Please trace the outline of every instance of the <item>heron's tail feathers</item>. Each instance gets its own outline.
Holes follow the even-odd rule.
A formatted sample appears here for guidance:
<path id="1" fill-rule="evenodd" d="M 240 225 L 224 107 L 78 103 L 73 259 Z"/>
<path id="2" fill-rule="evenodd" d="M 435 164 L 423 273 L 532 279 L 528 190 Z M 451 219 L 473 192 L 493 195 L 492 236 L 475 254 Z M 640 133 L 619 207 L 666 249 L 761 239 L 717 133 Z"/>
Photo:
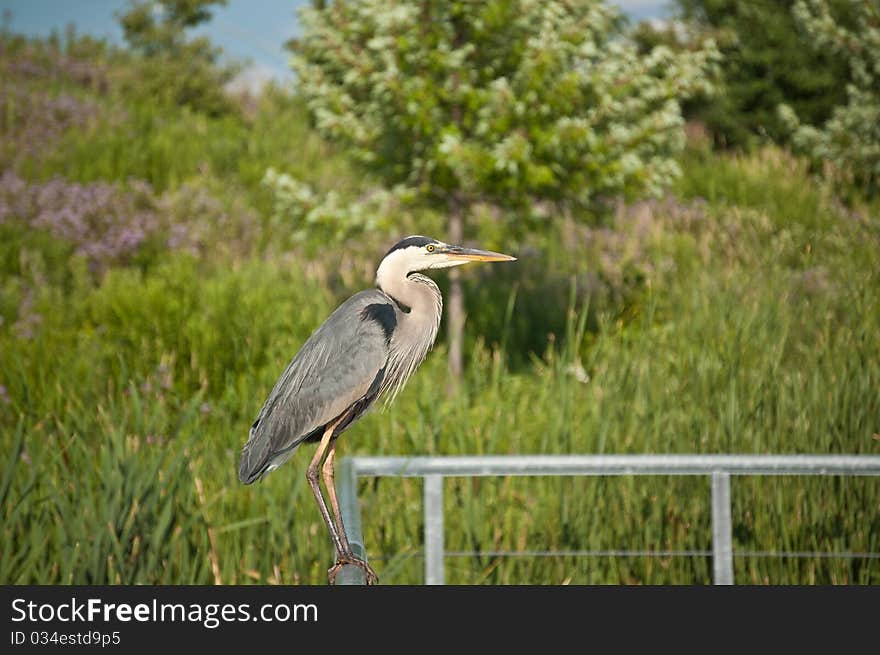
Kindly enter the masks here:
<path id="1" fill-rule="evenodd" d="M 253 466 L 248 462 L 247 454 L 243 452 L 241 463 L 239 469 L 239 480 L 246 485 L 250 485 L 263 477 L 268 472 L 269 460 L 262 461 L 259 465 Z"/>
<path id="2" fill-rule="evenodd" d="M 241 482 L 247 485 L 251 484 L 259 479 L 268 472 L 271 456 L 269 445 L 269 439 L 259 430 L 260 424 L 259 417 L 250 428 L 248 438 L 242 450 L 239 471 L 239 478 Z"/>
<path id="3" fill-rule="evenodd" d="M 261 421 L 259 418 L 250 428 L 249 437 L 242 450 L 239 471 L 239 480 L 247 486 L 260 479 L 289 459 L 305 437 L 300 437 L 289 445 L 279 450 L 272 450 L 271 445 L 273 440 L 267 430 L 262 429 Z"/>

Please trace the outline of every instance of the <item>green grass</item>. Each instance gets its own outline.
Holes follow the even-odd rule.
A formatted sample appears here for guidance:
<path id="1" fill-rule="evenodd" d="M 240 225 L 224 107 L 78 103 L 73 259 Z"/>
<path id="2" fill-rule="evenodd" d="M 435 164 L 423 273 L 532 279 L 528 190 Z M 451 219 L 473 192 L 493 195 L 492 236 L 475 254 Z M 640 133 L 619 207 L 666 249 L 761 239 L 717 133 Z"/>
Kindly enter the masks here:
<path id="1" fill-rule="evenodd" d="M 354 171 L 309 129 L 301 107 L 270 97 L 255 114 L 212 119 L 172 108 L 130 103 L 114 115 L 112 90 L 97 99 L 108 111 L 87 129 L 66 134 L 40 158 L 17 164 L 26 180 L 147 180 L 158 192 L 200 189 L 246 206 L 261 219 L 260 232 L 245 252 L 226 247 L 227 233 L 218 229 L 198 255 L 160 251 L 95 276 L 70 247 L 13 219 L 0 223 L 0 519 L 0 580 L 4 583 L 324 583 L 333 551 L 303 475 L 310 453 L 304 450 L 260 484 L 244 488 L 235 478 L 240 446 L 269 389 L 301 343 L 344 297 L 368 284 L 389 237 L 377 233 L 330 247 L 324 261 L 292 247 L 269 217 L 272 200 L 259 182 L 268 165 L 297 174 L 320 188 L 359 187 Z M 801 162 L 773 148 L 747 156 L 689 152 L 675 198 L 618 219 L 612 233 L 553 223 L 513 241 L 501 220 L 487 218 L 473 234 L 482 244 L 522 255 L 516 265 L 474 267 L 466 272 L 468 365 L 459 396 L 448 398 L 443 338 L 392 407 L 369 415 L 342 437 L 339 454 L 714 453 L 880 453 L 880 212 L 876 205 L 844 211 L 830 188 L 812 179 Z M 709 479 L 663 477 L 454 479 L 446 481 L 446 548 L 479 554 L 446 559 L 450 583 L 710 583 L 711 558 L 494 557 L 490 551 L 616 549 L 711 550 Z M 880 551 L 880 480 L 875 478 L 739 477 L 732 482 L 735 551 Z M 422 582 L 422 490 L 420 480 L 386 478 L 359 482 L 365 543 L 383 584 Z M 880 559 L 735 557 L 737 582 L 880 584 Z"/>

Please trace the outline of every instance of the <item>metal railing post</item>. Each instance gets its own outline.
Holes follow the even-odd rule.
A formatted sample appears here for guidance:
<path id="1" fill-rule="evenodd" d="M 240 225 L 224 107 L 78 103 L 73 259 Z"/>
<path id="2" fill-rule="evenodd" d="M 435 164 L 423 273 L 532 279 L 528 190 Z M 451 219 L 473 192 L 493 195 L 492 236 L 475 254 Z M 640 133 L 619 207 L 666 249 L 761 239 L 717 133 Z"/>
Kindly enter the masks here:
<path id="1" fill-rule="evenodd" d="M 362 534 L 361 518 L 357 493 L 357 474 L 354 461 L 350 458 L 344 458 L 338 464 L 336 471 L 336 487 L 342 519 L 353 554 L 366 561 L 367 557 Z M 355 566 L 349 565 L 342 568 L 336 578 L 336 585 L 365 585 L 366 581 L 362 570 Z"/>
<path id="2" fill-rule="evenodd" d="M 713 550 L 713 577 L 715 585 L 734 585 L 733 565 L 731 508 L 730 491 L 730 475 L 726 472 L 714 471 L 711 478 L 712 518 Z"/>
<path id="3" fill-rule="evenodd" d="M 439 475 L 426 475 L 424 479 L 424 513 L 425 535 L 425 585 L 441 585 L 445 584 L 444 561 L 444 524 L 443 477 Z"/>

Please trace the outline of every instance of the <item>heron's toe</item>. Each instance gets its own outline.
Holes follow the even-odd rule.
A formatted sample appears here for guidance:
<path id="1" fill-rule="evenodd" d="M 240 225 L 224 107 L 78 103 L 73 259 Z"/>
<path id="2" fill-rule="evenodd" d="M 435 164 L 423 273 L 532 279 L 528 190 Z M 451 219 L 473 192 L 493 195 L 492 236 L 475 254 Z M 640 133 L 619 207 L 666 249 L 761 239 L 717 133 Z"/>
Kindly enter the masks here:
<path id="1" fill-rule="evenodd" d="M 335 585 L 337 577 L 342 568 L 347 565 L 351 565 L 356 566 L 363 571 L 365 579 L 366 585 L 374 585 L 378 583 L 378 577 L 374 570 L 369 565 L 366 561 L 360 559 L 352 555 L 347 557 L 346 556 L 340 557 L 336 563 L 328 571 L 328 580 L 330 585 Z"/>

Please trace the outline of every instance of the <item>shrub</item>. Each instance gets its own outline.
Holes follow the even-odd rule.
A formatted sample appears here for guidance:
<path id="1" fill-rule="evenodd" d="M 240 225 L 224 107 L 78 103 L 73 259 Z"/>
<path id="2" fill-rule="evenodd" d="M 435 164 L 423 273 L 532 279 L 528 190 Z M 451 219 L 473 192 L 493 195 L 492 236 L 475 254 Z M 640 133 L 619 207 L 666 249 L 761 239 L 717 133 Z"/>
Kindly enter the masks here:
<path id="1" fill-rule="evenodd" d="M 870 2 L 853 3 L 852 10 L 856 14 L 855 27 L 848 27 L 849 22 L 843 19 L 833 3 L 822 0 L 799 1 L 795 7 L 795 17 L 807 32 L 814 47 L 834 53 L 845 61 L 849 67 L 852 81 L 847 87 L 847 101 L 834 109 L 832 116 L 819 128 L 812 126 L 810 118 L 800 113 L 796 107 L 784 106 L 780 113 L 792 131 L 795 146 L 816 160 L 820 160 L 831 166 L 830 173 L 836 178 L 850 181 L 870 194 L 880 193 L 880 6 Z"/>
<path id="2" fill-rule="evenodd" d="M 771 140 L 778 143 L 788 143 L 791 133 L 776 111 L 780 103 L 787 103 L 809 122 L 821 123 L 829 117 L 834 107 L 844 100 L 847 76 L 846 62 L 835 53 L 825 49 L 813 49 L 791 12 L 796 0 L 675 0 L 683 19 L 700 35 L 716 38 L 723 56 L 718 93 L 708 101 L 697 102 L 688 108 L 689 117 L 704 122 L 713 134 L 716 143 L 725 147 L 747 147 L 756 142 Z M 848 4 L 846 0 L 833 0 L 838 7 Z"/>

